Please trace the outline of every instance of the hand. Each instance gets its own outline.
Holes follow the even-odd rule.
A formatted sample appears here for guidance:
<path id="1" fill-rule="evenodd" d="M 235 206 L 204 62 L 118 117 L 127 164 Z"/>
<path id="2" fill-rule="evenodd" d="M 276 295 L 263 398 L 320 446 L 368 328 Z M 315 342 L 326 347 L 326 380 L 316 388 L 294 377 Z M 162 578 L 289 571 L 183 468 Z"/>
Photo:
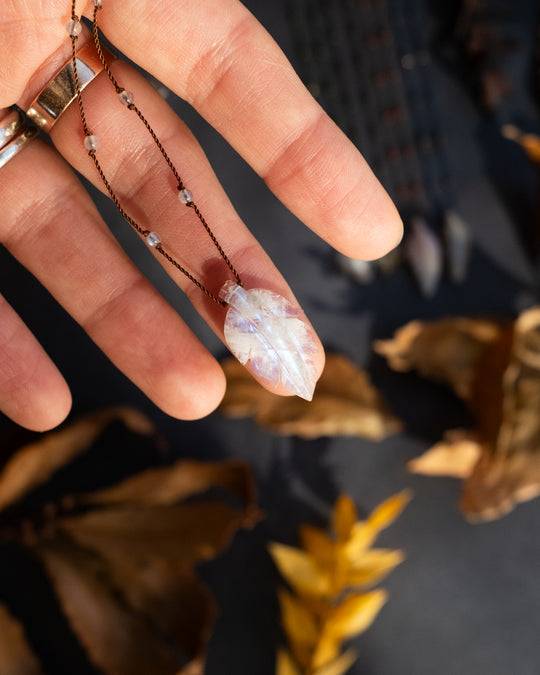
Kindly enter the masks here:
<path id="1" fill-rule="evenodd" d="M 365 260 L 378 258 L 398 244 L 403 228 L 394 206 L 358 152 L 310 96 L 273 40 L 238 0 L 132 0 L 128 3 L 104 0 L 98 24 L 118 49 L 194 106 L 244 157 L 288 208 L 330 244 L 347 255 Z M 103 186 L 82 144 L 82 128 L 76 103 L 63 114 L 50 133 L 56 149 L 34 139 L 0 170 L 0 240 L 50 291 L 117 366 L 164 411 L 183 420 L 205 416 L 220 403 L 226 383 L 219 364 L 121 250 L 67 162 L 103 190 Z M 177 210 L 170 208 L 174 187 L 168 167 L 138 119 L 122 106 L 104 72 L 84 90 L 85 108 L 100 139 L 99 159 L 124 208 L 142 223 L 157 223 L 171 250 L 181 251 L 181 260 L 211 288 L 216 288 L 216 251 L 193 221 L 179 229 Z M 152 87 L 131 67 L 118 60 L 110 66 L 119 82 L 135 94 L 137 104 L 152 125 L 223 246 L 250 288 L 254 282 L 294 300 L 289 287 L 234 211 L 194 137 Z M 0 6 L 0 123 L 15 102 L 24 110 L 71 56 L 71 44 L 64 27 L 71 14 L 70 0 L 3 0 Z M 0 296 L 0 409 L 21 425 L 38 430 L 49 429 L 65 419 L 71 404 L 69 389 L 63 377 L 13 309 Z M 166 264 L 166 269 L 221 338 L 225 310 L 208 299 L 184 277 Z M 80 0 L 76 11 L 90 17 L 94 8 L 89 1 Z M 317 363 L 322 370 L 324 358 L 322 350 Z M 79 46 L 89 37 L 82 33 Z"/>

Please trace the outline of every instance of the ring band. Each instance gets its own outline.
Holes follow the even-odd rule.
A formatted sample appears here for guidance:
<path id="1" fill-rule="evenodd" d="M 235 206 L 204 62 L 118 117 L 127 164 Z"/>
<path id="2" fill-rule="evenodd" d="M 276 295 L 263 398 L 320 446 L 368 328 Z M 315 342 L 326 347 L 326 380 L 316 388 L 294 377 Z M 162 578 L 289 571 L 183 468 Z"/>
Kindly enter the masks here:
<path id="1" fill-rule="evenodd" d="M 21 133 L 4 147 L 0 149 L 0 169 L 4 166 L 21 151 L 25 144 L 34 137 L 35 137 L 38 131 L 35 127 L 26 127 Z"/>
<path id="2" fill-rule="evenodd" d="M 4 148 L 7 144 L 11 142 L 21 127 L 23 122 L 23 118 L 20 112 L 13 109 L 8 114 L 6 118 L 0 124 L 0 149 Z"/>
<path id="3" fill-rule="evenodd" d="M 39 127 L 48 134 L 59 118 L 77 96 L 75 84 L 73 63 L 72 59 L 54 76 L 36 98 L 26 112 L 27 116 Z M 98 75 L 104 70 L 104 66 L 100 59 L 93 43 L 89 42 L 78 51 L 76 56 L 77 72 L 81 91 Z M 106 51 L 104 56 L 110 56 Z"/>

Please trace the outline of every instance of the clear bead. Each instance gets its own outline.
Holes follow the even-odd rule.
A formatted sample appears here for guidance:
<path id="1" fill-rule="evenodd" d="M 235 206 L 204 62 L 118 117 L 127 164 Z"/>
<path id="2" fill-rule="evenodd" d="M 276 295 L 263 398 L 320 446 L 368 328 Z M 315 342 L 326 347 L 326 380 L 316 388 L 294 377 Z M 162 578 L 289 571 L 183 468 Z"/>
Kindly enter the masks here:
<path id="1" fill-rule="evenodd" d="M 147 236 L 146 241 L 149 247 L 153 248 L 157 246 L 161 243 L 161 239 L 159 234 L 156 232 L 150 232 Z"/>
<path id="2" fill-rule="evenodd" d="M 93 135 L 87 135 L 84 140 L 84 145 L 88 151 L 94 151 L 98 149 L 99 145 L 99 140 L 97 136 Z"/>
<path id="3" fill-rule="evenodd" d="M 78 37 L 82 30 L 82 24 L 78 19 L 74 19 L 67 22 L 66 26 L 66 30 L 70 37 Z"/>
<path id="4" fill-rule="evenodd" d="M 191 191 L 187 189 L 183 189 L 181 190 L 180 190 L 178 195 L 179 201 L 183 204 L 188 205 L 192 203 L 193 201 L 193 196 Z"/>
<path id="5" fill-rule="evenodd" d="M 96 8 L 101 9 L 102 5 L 102 0 L 92 0 L 93 4 Z"/>
<path id="6" fill-rule="evenodd" d="M 131 106 L 134 102 L 134 96 L 132 92 L 126 90 L 122 90 L 119 94 L 119 98 L 122 103 L 126 106 Z"/>

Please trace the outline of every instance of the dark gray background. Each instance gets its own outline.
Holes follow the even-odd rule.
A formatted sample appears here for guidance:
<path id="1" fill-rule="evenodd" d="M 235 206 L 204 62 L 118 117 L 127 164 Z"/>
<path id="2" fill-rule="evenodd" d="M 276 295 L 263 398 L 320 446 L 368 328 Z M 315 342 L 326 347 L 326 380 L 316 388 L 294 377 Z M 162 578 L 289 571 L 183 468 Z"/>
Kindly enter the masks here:
<path id="1" fill-rule="evenodd" d="M 300 224 L 214 131 L 183 103 L 169 98 L 198 137 L 239 212 L 286 277 L 327 347 L 345 354 L 368 369 L 398 415 L 406 421 L 407 432 L 378 444 L 354 439 L 325 439 L 313 442 L 270 436 L 248 421 L 228 421 L 216 413 L 199 422 L 185 423 L 166 417 L 117 371 L 39 284 L 4 251 L 0 251 L 0 289 L 32 328 L 72 386 L 75 414 L 112 404 L 129 403 L 147 411 L 170 441 L 174 454 L 199 458 L 242 457 L 252 465 L 259 485 L 261 504 L 269 517 L 252 532 L 239 534 L 231 551 L 203 571 L 221 603 L 221 613 L 210 648 L 208 675 L 271 675 L 279 624 L 275 592 L 277 577 L 264 546 L 270 538 L 293 543 L 298 522 L 325 523 L 337 493 L 350 493 L 364 513 L 405 486 L 413 489 L 415 497 L 401 518 L 380 538 L 381 545 L 405 549 L 408 559 L 382 585 L 390 590 L 390 599 L 373 626 L 354 643 L 360 657 L 350 674 L 393 675 L 537 675 L 540 671 L 540 544 L 539 540 L 540 500 L 526 503 L 501 520 L 479 526 L 468 525 L 458 511 L 459 481 L 410 476 L 404 469 L 405 462 L 426 450 L 447 429 L 472 423 L 462 405 L 443 388 L 414 376 L 394 374 L 370 350 L 371 339 L 389 336 L 396 327 L 413 318 L 492 311 L 509 316 L 538 300 L 534 256 L 527 252 L 520 223 L 516 223 L 507 195 L 501 195 L 499 167 L 509 160 L 524 163 L 521 153 L 505 144 L 501 161 L 490 121 L 477 110 L 459 78 L 447 68 L 436 64 L 435 84 L 443 125 L 449 137 L 450 160 L 456 181 L 459 206 L 475 234 L 476 242 L 470 274 L 464 286 L 452 286 L 445 280 L 433 300 L 422 299 L 405 268 L 367 288 L 356 285 L 337 271 L 327 245 Z M 140 266 L 216 355 L 225 355 L 220 342 L 208 331 L 108 201 L 96 194 L 96 200 L 112 230 Z M 298 67 L 284 0 L 248 0 L 245 4 L 255 13 Z M 514 204 L 530 195 L 530 185 L 514 187 Z"/>

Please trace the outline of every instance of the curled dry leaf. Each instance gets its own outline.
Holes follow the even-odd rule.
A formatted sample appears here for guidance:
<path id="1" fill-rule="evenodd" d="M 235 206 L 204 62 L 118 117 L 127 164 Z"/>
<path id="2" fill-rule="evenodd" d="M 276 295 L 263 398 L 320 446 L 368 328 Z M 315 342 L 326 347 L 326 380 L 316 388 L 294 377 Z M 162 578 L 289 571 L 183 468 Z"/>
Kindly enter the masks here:
<path id="1" fill-rule="evenodd" d="M 276 675 L 289 675 L 294 672 L 304 675 L 341 675 L 349 669 L 356 656 L 351 652 L 340 653 L 343 642 L 363 632 L 371 625 L 387 598 L 385 590 L 366 590 L 388 574 L 404 557 L 402 552 L 370 548 L 378 533 L 396 519 L 411 497 L 406 491 L 391 498 L 376 508 L 365 521 L 359 521 L 357 511 L 350 497 L 341 494 L 333 509 L 331 534 L 309 525 L 301 526 L 300 533 L 303 550 L 273 542 L 269 550 L 279 570 L 294 593 L 282 590 L 279 595 L 283 626 L 286 634 L 290 652 L 281 651 L 278 655 Z"/>
<path id="2" fill-rule="evenodd" d="M 471 432 L 455 431 L 450 433 L 423 456 L 409 463 L 410 470 L 431 475 L 445 475 L 463 478 L 465 482 L 459 507 L 470 521 L 476 522 L 494 519 L 508 513 L 519 502 L 531 499 L 540 493 L 540 343 L 540 308 L 534 307 L 521 314 L 512 326 L 494 324 L 494 333 L 489 329 L 482 333 L 485 339 L 469 345 L 464 367 L 459 368 L 460 360 L 452 360 L 455 349 L 450 350 L 447 364 L 443 365 L 442 347 L 436 343 L 437 337 L 455 329 L 456 323 L 469 320 L 450 320 L 424 325 L 415 322 L 413 326 L 414 339 L 406 339 L 409 327 L 402 328 L 394 340 L 383 343 L 381 351 L 389 357 L 390 365 L 399 369 L 417 368 L 426 375 L 447 381 L 467 402 L 477 421 L 477 428 Z"/>
<path id="3" fill-rule="evenodd" d="M 253 503 L 255 499 L 254 486 L 249 469 L 245 463 L 236 460 L 202 463 L 190 460 L 181 460 L 171 466 L 150 469 L 140 474 L 128 478 L 117 485 L 86 496 L 85 501 L 95 504 L 129 503 L 163 505 L 171 504 L 204 492 L 211 488 L 222 488 L 237 496 L 246 503 Z"/>
<path id="4" fill-rule="evenodd" d="M 157 675 L 174 675 L 190 661 L 172 641 L 168 641 L 152 626 L 144 615 L 139 615 L 131 611 L 125 600 L 109 582 L 107 568 L 99 558 L 69 543 L 58 541 L 54 543 L 45 543 L 40 548 L 40 555 L 45 564 L 65 613 L 92 661 L 106 673 L 120 673 L 127 675 L 146 675 L 150 673 Z"/>
<path id="5" fill-rule="evenodd" d="M 383 398 L 372 385 L 367 375 L 361 371 L 349 360 L 342 356 L 329 354 L 327 358 L 325 369 L 316 387 L 313 400 L 309 402 L 296 398 L 278 396 L 262 388 L 235 359 L 226 359 L 222 364 L 228 380 L 227 392 L 220 408 L 223 414 L 235 418 L 253 416 L 259 425 L 275 433 L 310 439 L 326 436 L 358 436 L 374 440 L 380 440 L 401 430 L 402 426 L 398 419 L 393 416 Z"/>
<path id="6" fill-rule="evenodd" d="M 251 526 L 258 519 L 255 511 L 234 508 L 221 501 L 203 501 L 169 506 L 146 506 L 121 505 L 61 519 L 57 526 L 82 547 L 89 548 L 109 557 L 128 555 L 141 566 L 145 566 L 157 556 L 190 565 L 210 559 L 229 544 L 233 533 L 242 525 Z"/>
<path id="7" fill-rule="evenodd" d="M 4 605 L 0 603 L 0 672 L 3 675 L 43 675 L 43 672 L 26 638 L 23 626 L 17 619 L 15 619 Z"/>
<path id="8" fill-rule="evenodd" d="M 516 503 L 534 498 L 540 493 L 540 308 L 536 307 L 522 313 L 515 323 L 510 359 L 502 377 L 502 394 L 500 424 L 495 441 L 482 444 L 482 455 L 465 483 L 460 506 L 470 520 L 488 520 L 498 517 L 512 510 Z"/>
<path id="9" fill-rule="evenodd" d="M 121 419 L 130 430 L 147 435 L 155 433 L 153 426 L 146 417 L 131 409 L 110 409 L 87 417 L 16 452 L 0 475 L 0 494 L 10 510 L 0 514 L 0 544 L 5 540 L 25 546 L 42 561 L 71 627 L 93 663 L 107 675 L 202 675 L 205 650 L 215 614 L 214 602 L 209 592 L 197 577 L 195 566 L 224 550 L 239 527 L 251 527 L 260 517 L 255 505 L 255 489 L 251 472 L 245 463 L 233 460 L 206 464 L 185 459 L 167 467 L 153 468 L 126 479 L 119 484 L 94 493 L 58 498 L 58 503 L 22 509 L 22 522 L 17 521 L 17 500 L 88 449 L 111 421 Z M 12 624 L 1 633 L 9 635 L 14 649 L 22 644 L 22 633 Z M 2 639 L 0 635 L 0 666 L 8 653 L 2 650 Z M 0 630 L 6 622 L 0 611 Z M 211 499 L 203 497 L 209 490 L 213 490 Z M 11 671 L 0 667 L 0 672 L 11 675 Z M 41 672 L 28 668 L 28 675 Z M 226 499 L 218 499 L 221 491 Z M 196 500 L 183 502 L 195 496 Z"/>
<path id="10" fill-rule="evenodd" d="M 436 444 L 424 454 L 408 462 L 407 467 L 411 472 L 425 475 L 454 477 L 463 479 L 470 476 L 481 455 L 481 447 L 477 437 L 473 437 L 470 433 L 464 430 L 453 430 L 445 433 L 443 440 Z"/>
<path id="11" fill-rule="evenodd" d="M 86 416 L 74 423 L 43 436 L 37 441 L 19 449 L 7 463 L 0 474 L 0 511 L 15 502 L 35 487 L 45 482 L 59 469 L 87 450 L 93 442 L 112 421 L 119 420 L 129 429 L 139 434 L 150 435 L 156 431 L 152 423 L 145 415 L 134 409 L 126 407 L 117 407 L 103 410 Z"/>
<path id="12" fill-rule="evenodd" d="M 398 330 L 393 339 L 374 341 L 374 351 L 387 358 L 390 368 L 402 372 L 416 369 L 422 376 L 449 384 L 458 395 L 466 400 L 470 398 L 479 360 L 488 346 L 496 342 L 501 337 L 502 327 L 500 322 L 480 319 L 458 318 L 451 318 L 434 321 L 413 321 Z"/>

